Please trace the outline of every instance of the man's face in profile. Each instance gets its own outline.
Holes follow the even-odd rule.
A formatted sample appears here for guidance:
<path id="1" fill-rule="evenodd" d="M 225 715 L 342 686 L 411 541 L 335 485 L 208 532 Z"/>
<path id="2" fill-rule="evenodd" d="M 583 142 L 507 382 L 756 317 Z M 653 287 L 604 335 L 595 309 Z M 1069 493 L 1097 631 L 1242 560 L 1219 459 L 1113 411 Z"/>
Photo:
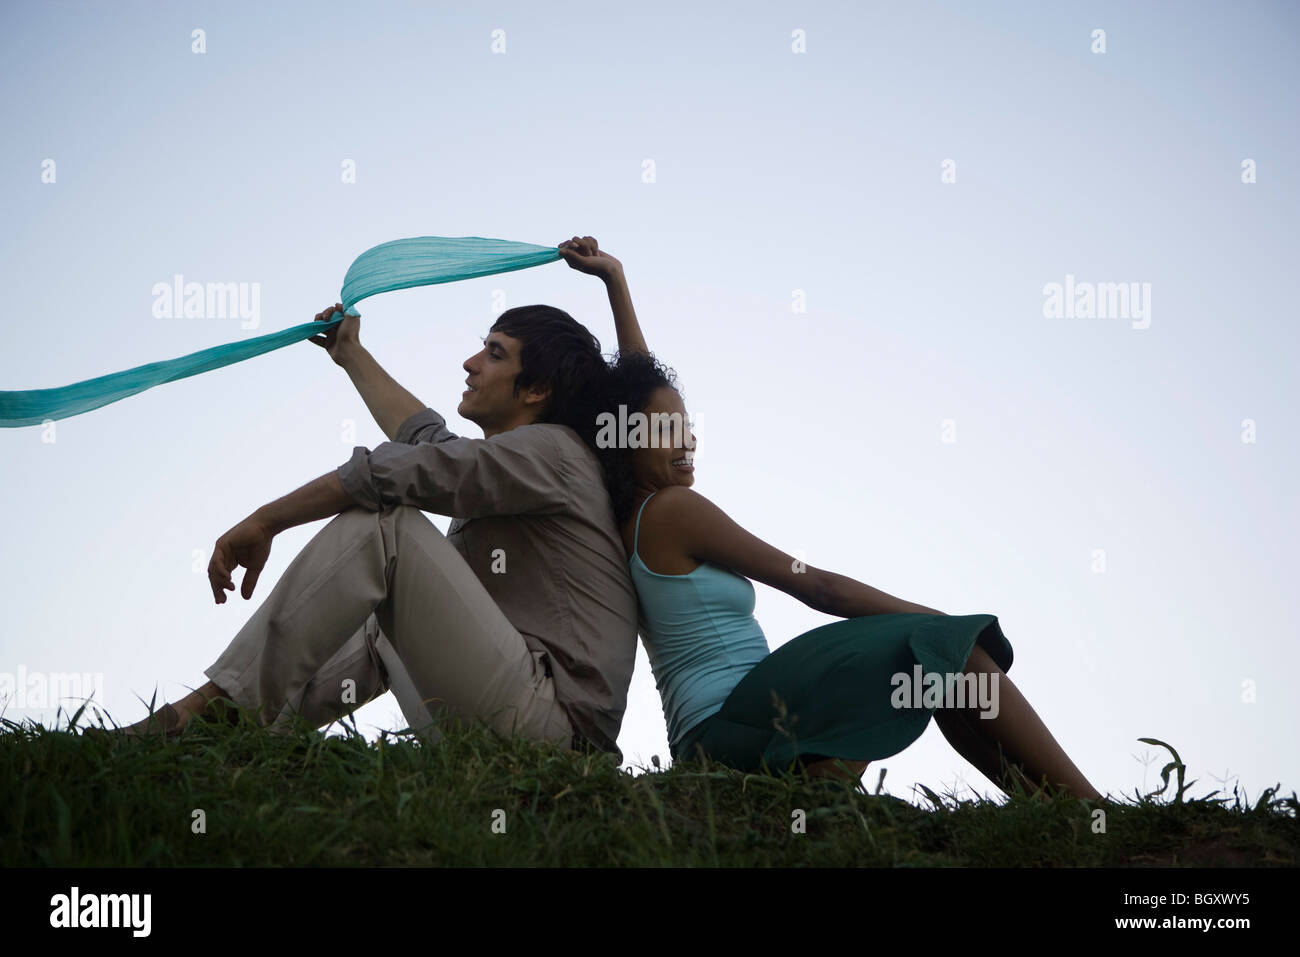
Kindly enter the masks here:
<path id="1" fill-rule="evenodd" d="M 521 370 L 520 358 L 523 342 L 500 332 L 489 332 L 483 343 L 483 349 L 462 364 L 467 374 L 467 387 L 457 408 L 459 415 L 484 429 L 485 433 L 492 433 L 505 424 L 516 421 L 525 407 L 526 393 L 514 395 L 514 380 Z"/>

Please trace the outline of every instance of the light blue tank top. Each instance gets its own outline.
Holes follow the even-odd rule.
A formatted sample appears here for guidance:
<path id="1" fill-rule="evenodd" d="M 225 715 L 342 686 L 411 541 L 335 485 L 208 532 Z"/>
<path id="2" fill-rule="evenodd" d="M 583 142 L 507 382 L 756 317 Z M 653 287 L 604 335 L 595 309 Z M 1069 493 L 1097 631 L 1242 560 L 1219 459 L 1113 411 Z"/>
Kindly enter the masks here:
<path id="1" fill-rule="evenodd" d="M 664 575 L 649 570 L 637 552 L 641 514 L 652 495 L 643 502 L 637 514 L 633 553 L 629 564 L 642 612 L 642 635 L 661 700 L 671 747 L 675 750 L 686 733 L 703 720 L 717 713 L 736 684 L 770 652 L 763 632 L 754 616 L 755 592 L 748 578 L 707 562 L 686 575 Z"/>

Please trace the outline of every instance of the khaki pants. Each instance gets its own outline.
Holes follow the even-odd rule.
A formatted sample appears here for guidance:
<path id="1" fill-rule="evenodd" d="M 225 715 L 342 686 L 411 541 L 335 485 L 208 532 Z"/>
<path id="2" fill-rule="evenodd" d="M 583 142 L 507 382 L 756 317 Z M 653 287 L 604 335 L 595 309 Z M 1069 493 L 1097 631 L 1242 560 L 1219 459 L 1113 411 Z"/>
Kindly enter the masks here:
<path id="1" fill-rule="evenodd" d="M 484 723 L 502 734 L 557 741 L 572 747 L 573 727 L 556 700 L 545 652 L 530 650 L 459 553 L 417 507 L 401 506 L 374 512 L 356 506 L 337 515 L 297 554 L 269 595 L 205 674 L 242 707 L 257 710 L 263 724 L 282 729 L 295 711 L 319 729 L 391 689 L 409 725 L 436 740 L 435 714 Z"/>

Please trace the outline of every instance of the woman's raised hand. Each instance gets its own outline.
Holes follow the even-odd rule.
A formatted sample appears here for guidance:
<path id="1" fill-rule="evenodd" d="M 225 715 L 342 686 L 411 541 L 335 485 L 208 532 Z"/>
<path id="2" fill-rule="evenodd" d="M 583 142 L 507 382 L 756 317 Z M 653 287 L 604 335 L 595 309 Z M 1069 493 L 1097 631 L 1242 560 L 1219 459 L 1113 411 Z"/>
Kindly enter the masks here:
<path id="1" fill-rule="evenodd" d="M 649 352 L 632 304 L 621 262 L 598 248 L 596 238 L 589 236 L 575 237 L 558 244 L 559 255 L 573 268 L 586 273 L 599 276 L 606 286 L 614 316 L 620 352 Z"/>
<path id="2" fill-rule="evenodd" d="M 621 262 L 598 248 L 597 240 L 591 236 L 579 237 L 575 236 L 557 245 L 562 258 L 574 269 L 606 279 L 621 272 L 622 266 Z"/>

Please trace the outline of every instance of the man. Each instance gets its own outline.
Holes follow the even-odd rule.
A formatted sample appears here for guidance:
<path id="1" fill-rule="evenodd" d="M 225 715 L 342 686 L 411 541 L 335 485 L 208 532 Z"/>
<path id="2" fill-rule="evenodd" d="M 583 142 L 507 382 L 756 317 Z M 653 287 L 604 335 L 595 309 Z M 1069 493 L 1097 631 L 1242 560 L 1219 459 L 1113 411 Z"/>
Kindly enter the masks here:
<path id="1" fill-rule="evenodd" d="M 560 309 L 538 305 L 507 310 L 493 325 L 481 351 L 463 363 L 468 379 L 457 413 L 482 428 L 484 439 L 457 438 L 442 418 L 395 382 L 359 343 L 357 316 L 314 339 L 348 373 L 389 441 L 371 450 L 358 446 L 347 463 L 255 512 L 218 539 L 208 571 L 215 602 L 224 603 L 236 565 L 247 568 L 240 593 L 250 599 L 276 533 L 305 522 L 336 516 L 295 558 L 270 594 L 207 673 L 208 684 L 127 730 L 178 732 L 193 714 L 211 714 L 222 697 L 257 712 L 264 725 L 281 726 L 296 712 L 319 728 L 391 689 L 413 729 L 428 726 L 435 711 L 463 720 L 478 719 L 501 732 L 623 756 L 616 745 L 637 649 L 636 600 L 594 445 L 596 416 L 604 406 L 608 371 L 595 336 Z M 419 510 L 453 516 L 446 538 Z M 323 322 L 343 307 L 338 303 L 315 317 Z"/>

